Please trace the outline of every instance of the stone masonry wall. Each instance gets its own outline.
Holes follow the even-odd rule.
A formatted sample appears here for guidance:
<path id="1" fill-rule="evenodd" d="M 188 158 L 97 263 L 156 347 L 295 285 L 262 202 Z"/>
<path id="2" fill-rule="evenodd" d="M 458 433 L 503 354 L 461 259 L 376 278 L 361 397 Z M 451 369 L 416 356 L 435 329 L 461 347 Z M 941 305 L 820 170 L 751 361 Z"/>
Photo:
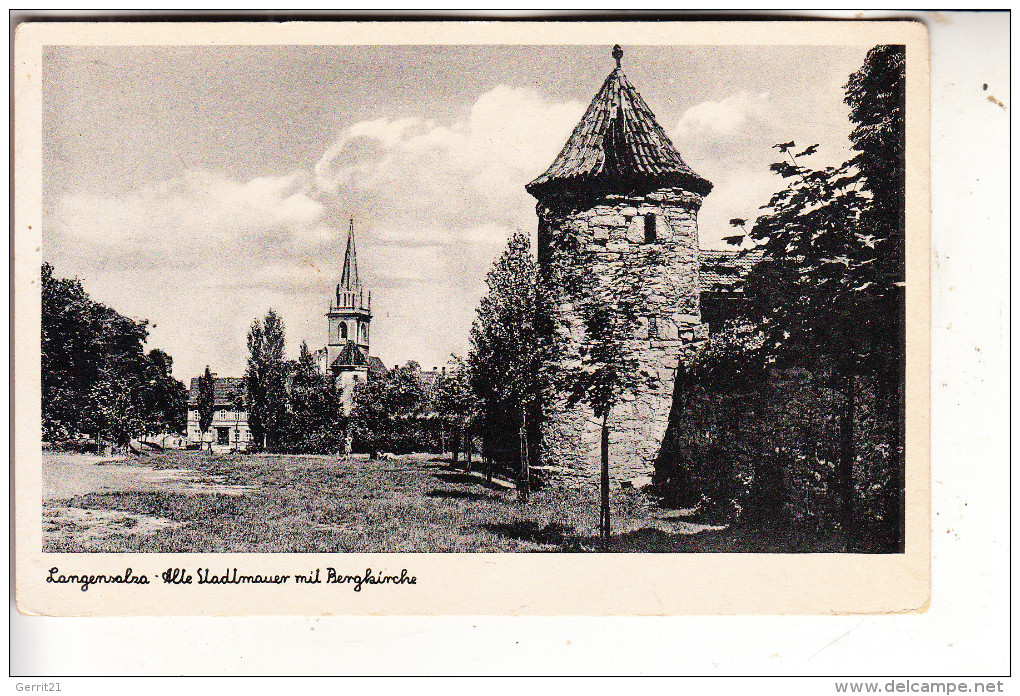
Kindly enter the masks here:
<path id="1" fill-rule="evenodd" d="M 584 206 L 565 200 L 539 203 L 539 264 L 560 264 L 552 241 L 569 228 L 585 243 L 597 261 L 591 270 L 601 282 L 615 282 L 613 270 L 625 262 L 640 266 L 640 307 L 636 331 L 626 342 L 645 370 L 654 377 L 654 386 L 634 394 L 625 394 L 610 416 L 610 477 L 617 483 L 651 475 L 666 428 L 678 361 L 708 338 L 708 326 L 701 323 L 699 306 L 697 213 L 703 199 L 681 189 L 662 189 L 642 195 L 610 195 Z M 598 486 L 601 421 L 583 404 L 568 409 L 562 396 L 547 404 L 542 443 L 542 465 L 551 471 L 554 480 L 572 487 Z M 583 341 L 583 333 L 568 301 L 558 309 L 571 330 L 569 341 Z M 645 243 L 645 217 L 655 215 L 656 242 Z"/>

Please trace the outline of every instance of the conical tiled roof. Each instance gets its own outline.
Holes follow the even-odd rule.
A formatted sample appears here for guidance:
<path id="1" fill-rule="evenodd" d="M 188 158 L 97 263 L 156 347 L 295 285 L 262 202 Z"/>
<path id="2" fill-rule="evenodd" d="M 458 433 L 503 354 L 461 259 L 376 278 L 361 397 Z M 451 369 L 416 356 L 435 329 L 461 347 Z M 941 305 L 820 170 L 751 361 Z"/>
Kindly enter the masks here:
<path id="1" fill-rule="evenodd" d="M 713 185 L 688 167 L 644 100 L 624 75 L 620 65 L 621 49 L 617 45 L 612 53 L 618 64 L 606 79 L 564 147 L 547 171 L 525 186 L 529 193 L 539 198 L 554 191 L 583 189 L 616 190 L 649 184 L 659 186 L 677 186 L 705 196 Z"/>

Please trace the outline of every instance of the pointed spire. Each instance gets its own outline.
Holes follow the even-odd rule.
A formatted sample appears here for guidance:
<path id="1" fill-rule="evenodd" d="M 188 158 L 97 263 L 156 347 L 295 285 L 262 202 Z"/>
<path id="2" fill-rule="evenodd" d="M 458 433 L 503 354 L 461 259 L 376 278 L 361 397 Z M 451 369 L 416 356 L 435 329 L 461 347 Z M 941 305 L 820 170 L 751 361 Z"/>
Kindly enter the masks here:
<path id="1" fill-rule="evenodd" d="M 354 237 L 353 218 L 351 218 L 343 268 L 340 284 L 340 288 L 348 292 L 359 291 L 361 286 L 358 274 L 355 242 Z"/>

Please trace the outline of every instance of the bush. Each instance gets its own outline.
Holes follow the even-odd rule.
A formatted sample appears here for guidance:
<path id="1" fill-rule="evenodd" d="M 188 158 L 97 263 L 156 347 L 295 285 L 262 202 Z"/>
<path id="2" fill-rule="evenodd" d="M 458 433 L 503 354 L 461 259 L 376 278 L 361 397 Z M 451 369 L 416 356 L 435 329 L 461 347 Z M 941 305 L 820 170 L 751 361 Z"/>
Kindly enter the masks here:
<path id="1" fill-rule="evenodd" d="M 665 506 L 696 507 L 704 519 L 761 528 L 796 528 L 801 532 L 825 537 L 837 528 L 839 501 L 834 491 L 835 466 L 838 459 L 838 412 L 843 398 L 826 377 L 798 367 L 779 368 L 760 359 L 759 340 L 753 331 L 732 327 L 711 337 L 707 348 L 678 373 L 670 421 L 653 477 L 655 491 Z M 859 550 L 892 551 L 897 535 L 895 456 L 891 456 L 890 434 L 898 425 L 889 418 L 877 380 L 862 380 L 858 408 L 859 425 L 855 437 L 855 507 L 864 542 Z"/>
<path id="2" fill-rule="evenodd" d="M 82 453 L 95 454 L 98 446 L 95 440 L 83 439 L 70 439 L 51 442 L 46 442 L 42 443 L 42 451 Z"/>

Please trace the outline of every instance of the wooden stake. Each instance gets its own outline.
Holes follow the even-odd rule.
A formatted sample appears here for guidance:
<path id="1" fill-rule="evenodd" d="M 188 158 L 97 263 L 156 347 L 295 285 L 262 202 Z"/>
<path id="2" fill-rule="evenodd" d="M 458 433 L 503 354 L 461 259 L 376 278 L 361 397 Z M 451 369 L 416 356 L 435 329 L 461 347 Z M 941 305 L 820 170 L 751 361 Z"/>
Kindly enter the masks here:
<path id="1" fill-rule="evenodd" d="M 604 413 L 601 434 L 601 487 L 600 524 L 599 523 L 600 536 L 603 541 L 608 541 L 611 535 L 610 509 L 609 498 L 609 427 L 608 423 L 609 417 L 609 409 Z"/>

